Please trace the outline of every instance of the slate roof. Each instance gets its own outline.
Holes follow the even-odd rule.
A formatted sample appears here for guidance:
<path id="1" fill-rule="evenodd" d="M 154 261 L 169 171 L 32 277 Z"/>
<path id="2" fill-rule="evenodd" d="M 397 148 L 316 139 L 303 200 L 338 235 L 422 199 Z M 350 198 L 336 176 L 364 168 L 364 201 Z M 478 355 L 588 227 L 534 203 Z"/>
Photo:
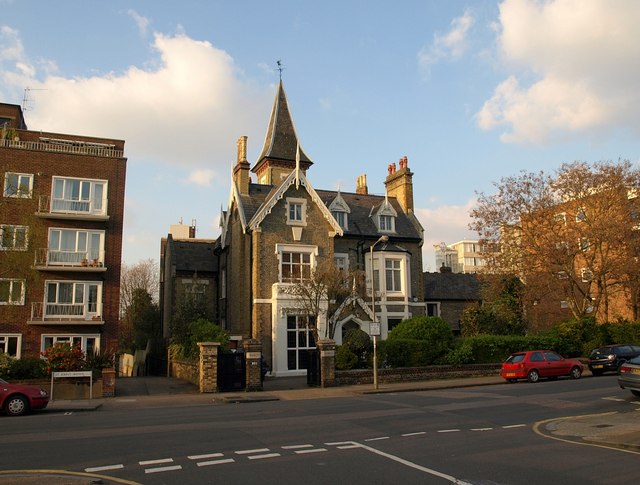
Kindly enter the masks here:
<path id="1" fill-rule="evenodd" d="M 377 227 L 373 216 L 377 211 L 381 204 L 385 203 L 385 196 L 378 195 L 350 193 L 341 191 L 340 195 L 349 207 L 351 212 L 348 215 L 347 230 L 344 231 L 344 236 L 360 236 L 377 237 L 381 234 Z M 408 216 L 402 209 L 397 201 L 394 197 L 388 197 L 389 202 L 397 213 L 395 224 L 396 234 L 388 234 L 394 240 L 399 237 L 402 238 L 420 239 L 421 235 L 418 229 Z M 328 207 L 337 196 L 338 191 L 316 190 L 318 195 L 325 204 Z"/>
<path id="2" fill-rule="evenodd" d="M 437 273 L 424 273 L 425 293 L 425 301 L 432 301 L 459 300 L 466 301 L 478 301 L 482 299 L 480 290 L 481 286 L 476 274 L 466 274 L 446 272 L 441 272 Z"/>
<path id="3" fill-rule="evenodd" d="M 208 272 L 214 272 L 216 269 L 214 253 L 214 249 L 216 241 L 212 240 L 177 239 L 173 241 L 173 261 L 175 264 L 176 272 L 193 272 L 197 271 L 201 273 Z"/>
<path id="4" fill-rule="evenodd" d="M 288 103 L 282 82 L 281 80 L 278 86 L 278 91 L 275 99 L 270 118 L 263 148 L 252 171 L 257 172 L 266 159 L 278 161 L 284 161 L 291 162 L 295 167 L 296 157 L 296 149 L 299 143 L 289 108 Z M 300 145 L 300 166 L 306 169 L 313 163 Z"/>

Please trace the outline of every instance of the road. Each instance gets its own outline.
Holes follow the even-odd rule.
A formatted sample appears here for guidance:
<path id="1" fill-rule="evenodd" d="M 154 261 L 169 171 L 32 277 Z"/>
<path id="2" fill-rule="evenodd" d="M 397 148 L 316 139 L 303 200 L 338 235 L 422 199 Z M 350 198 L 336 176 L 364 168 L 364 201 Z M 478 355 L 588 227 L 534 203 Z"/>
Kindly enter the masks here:
<path id="1" fill-rule="evenodd" d="M 178 400 L 166 407 L 141 407 L 134 401 L 104 406 L 96 412 L 61 413 L 43 412 L 20 418 L 1 417 L 0 462 L 1 469 L 51 469 L 88 473 L 148 484 L 251 483 L 269 484 L 294 483 L 316 484 L 335 483 L 368 484 L 392 483 L 513 485 L 520 484 L 625 484 L 637 482 L 638 454 L 556 441 L 535 433 L 533 427 L 537 421 L 560 417 L 636 409 L 638 405 L 630 395 L 618 388 L 614 376 L 569 380 L 391 394 L 377 394 L 329 399 L 223 404 L 219 402 Z"/>

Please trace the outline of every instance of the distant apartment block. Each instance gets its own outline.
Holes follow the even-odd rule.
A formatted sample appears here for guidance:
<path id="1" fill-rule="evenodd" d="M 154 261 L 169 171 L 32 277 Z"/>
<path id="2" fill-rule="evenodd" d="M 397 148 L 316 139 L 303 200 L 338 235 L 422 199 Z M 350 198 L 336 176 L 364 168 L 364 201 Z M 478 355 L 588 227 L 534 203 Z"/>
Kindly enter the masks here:
<path id="1" fill-rule="evenodd" d="M 119 302 L 126 163 L 124 155 L 124 141 L 111 139 L 28 130 L 20 106 L 0 103 L 0 258 L 0 351 L 16 357 L 36 357 L 49 346 L 62 342 L 80 345 L 85 352 L 117 345 L 119 322 Z"/>
<path id="2" fill-rule="evenodd" d="M 445 243 L 435 246 L 436 266 L 438 271 L 443 267 L 450 268 L 452 273 L 478 273 L 483 271 L 485 265 L 485 261 L 479 241 L 475 240 L 462 240 L 450 245 L 446 245 Z"/>

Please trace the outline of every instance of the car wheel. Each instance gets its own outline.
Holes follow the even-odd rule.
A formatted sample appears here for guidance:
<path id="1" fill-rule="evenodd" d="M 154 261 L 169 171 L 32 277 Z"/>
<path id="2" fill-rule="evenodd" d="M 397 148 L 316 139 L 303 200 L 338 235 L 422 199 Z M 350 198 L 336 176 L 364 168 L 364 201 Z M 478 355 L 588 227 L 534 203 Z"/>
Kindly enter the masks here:
<path id="1" fill-rule="evenodd" d="M 9 398 L 5 403 L 5 411 L 7 415 L 12 416 L 18 416 L 26 414 L 29 408 L 28 402 L 24 396 L 16 395 Z"/>
<path id="2" fill-rule="evenodd" d="M 634 390 L 630 390 L 631 393 L 635 396 L 640 397 L 640 391 Z"/>
<path id="3" fill-rule="evenodd" d="M 570 375 L 572 379 L 580 379 L 582 374 L 582 372 L 580 368 L 576 366 L 574 366 L 571 370 L 571 371 Z"/>
<path id="4" fill-rule="evenodd" d="M 538 371 L 534 369 L 533 369 L 529 371 L 527 378 L 529 382 L 534 383 L 539 381 L 540 376 Z"/>

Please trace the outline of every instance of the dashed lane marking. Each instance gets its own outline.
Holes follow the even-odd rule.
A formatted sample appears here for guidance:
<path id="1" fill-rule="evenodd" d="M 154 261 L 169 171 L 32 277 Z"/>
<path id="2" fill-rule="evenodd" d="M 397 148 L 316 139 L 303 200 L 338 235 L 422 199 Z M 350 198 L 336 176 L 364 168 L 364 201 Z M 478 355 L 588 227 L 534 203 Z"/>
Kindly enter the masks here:
<path id="1" fill-rule="evenodd" d="M 377 437 L 366 439 L 363 441 L 368 442 L 377 441 L 390 439 L 390 437 L 388 436 L 383 436 L 381 437 Z"/>
<path id="2" fill-rule="evenodd" d="M 102 471 L 115 470 L 124 468 L 124 464 L 116 464 L 114 465 L 108 465 L 95 467 L 85 468 L 84 471 L 89 473 L 94 472 Z"/>
<path id="3" fill-rule="evenodd" d="M 493 430 L 493 428 L 491 427 L 486 427 L 484 428 L 472 428 L 471 431 L 486 431 Z"/>
<path id="4" fill-rule="evenodd" d="M 172 463 L 174 459 L 170 458 L 167 458 L 163 459 L 149 460 L 143 461 L 139 461 L 139 465 L 144 466 L 149 465 L 153 465 L 165 463 Z"/>
<path id="5" fill-rule="evenodd" d="M 253 455 L 249 455 L 247 458 L 250 460 L 254 460 L 265 459 L 279 457 L 282 455 L 279 453 L 267 453 L 269 454 Z"/>
<path id="6" fill-rule="evenodd" d="M 234 463 L 236 461 L 233 459 L 221 459 L 219 460 L 215 460 L 200 462 L 199 462 L 195 464 L 199 467 L 217 465 L 230 463 Z"/>
<path id="7" fill-rule="evenodd" d="M 401 435 L 402 437 L 406 437 L 422 435 L 426 434 L 426 432 L 425 431 L 422 431 L 418 432 L 406 433 Z"/>
<path id="8" fill-rule="evenodd" d="M 173 465 L 175 466 L 170 466 L 145 469 L 145 474 L 159 473 L 164 472 L 177 470 L 181 470 L 183 466 L 179 465 Z"/>
<path id="9" fill-rule="evenodd" d="M 307 448 L 313 448 L 314 445 L 310 444 L 302 444 L 298 445 L 286 445 L 281 447 L 282 449 L 287 450 L 293 450 Z"/>
<path id="10" fill-rule="evenodd" d="M 241 455 L 248 455 L 256 453 L 263 453 L 271 450 L 268 449 L 270 448 L 258 448 L 260 449 L 240 450 L 235 451 L 236 454 Z"/>
<path id="11" fill-rule="evenodd" d="M 525 427 L 528 425 L 524 424 L 516 424 L 514 425 L 510 425 L 502 426 L 503 429 L 509 429 L 516 428 Z"/>
<path id="12" fill-rule="evenodd" d="M 211 454 L 193 455 L 188 456 L 189 459 L 193 460 L 197 460 L 211 458 L 218 458 L 224 456 L 223 453 L 209 453 Z"/>
<path id="13" fill-rule="evenodd" d="M 459 432 L 462 430 L 458 429 L 445 429 L 443 430 L 438 430 L 437 433 L 448 433 Z"/>

